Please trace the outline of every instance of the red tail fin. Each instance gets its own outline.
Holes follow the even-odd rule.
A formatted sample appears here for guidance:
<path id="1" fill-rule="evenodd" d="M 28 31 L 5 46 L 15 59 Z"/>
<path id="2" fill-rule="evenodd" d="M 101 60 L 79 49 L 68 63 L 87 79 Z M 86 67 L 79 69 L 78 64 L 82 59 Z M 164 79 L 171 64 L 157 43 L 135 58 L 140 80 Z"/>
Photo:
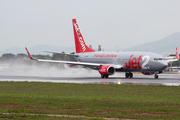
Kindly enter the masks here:
<path id="1" fill-rule="evenodd" d="M 91 52 L 95 52 L 95 51 L 88 47 L 85 42 L 81 32 L 80 33 L 80 29 L 77 23 L 76 19 L 72 19 L 73 29 L 74 33 L 75 45 L 76 49 L 76 53 Z"/>
<path id="2" fill-rule="evenodd" d="M 179 59 L 179 56 L 177 46 L 176 49 L 176 59 Z"/>

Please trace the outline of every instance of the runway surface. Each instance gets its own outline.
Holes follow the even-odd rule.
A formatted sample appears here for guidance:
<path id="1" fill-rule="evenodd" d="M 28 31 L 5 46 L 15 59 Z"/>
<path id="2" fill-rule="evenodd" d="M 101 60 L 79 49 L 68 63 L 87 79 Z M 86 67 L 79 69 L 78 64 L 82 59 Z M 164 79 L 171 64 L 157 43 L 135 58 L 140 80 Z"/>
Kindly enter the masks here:
<path id="1" fill-rule="evenodd" d="M 131 78 L 125 78 L 123 72 L 120 76 L 120 77 L 116 75 L 115 76 L 111 76 L 107 79 L 108 78 L 92 77 L 55 77 L 51 77 L 33 76 L 18 76 L 4 75 L 0 75 L 0 81 L 20 81 L 37 82 L 48 82 L 65 83 L 83 83 L 100 84 L 122 84 L 147 85 L 160 85 L 175 86 L 179 86 L 180 84 L 180 74 L 161 74 L 159 75 L 159 79 L 154 79 L 154 76 L 152 75 L 146 75 L 138 74 L 134 74 L 134 77 L 130 79 Z"/>

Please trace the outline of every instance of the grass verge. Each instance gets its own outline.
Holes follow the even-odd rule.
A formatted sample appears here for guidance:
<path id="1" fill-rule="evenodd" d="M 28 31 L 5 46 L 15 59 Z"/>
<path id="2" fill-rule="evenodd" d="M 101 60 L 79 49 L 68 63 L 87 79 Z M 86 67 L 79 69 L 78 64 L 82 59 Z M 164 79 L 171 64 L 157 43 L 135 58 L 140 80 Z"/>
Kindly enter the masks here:
<path id="1" fill-rule="evenodd" d="M 14 113 L 19 114 L 23 113 L 42 114 L 76 115 L 83 116 L 92 117 L 130 119 L 180 119 L 180 87 L 172 86 L 159 86 L 125 85 L 121 85 L 111 84 L 107 85 L 99 84 L 79 84 L 57 83 L 51 83 L 29 82 L 0 82 L 0 113 Z M 107 89 L 109 92 L 109 99 L 107 99 Z"/>

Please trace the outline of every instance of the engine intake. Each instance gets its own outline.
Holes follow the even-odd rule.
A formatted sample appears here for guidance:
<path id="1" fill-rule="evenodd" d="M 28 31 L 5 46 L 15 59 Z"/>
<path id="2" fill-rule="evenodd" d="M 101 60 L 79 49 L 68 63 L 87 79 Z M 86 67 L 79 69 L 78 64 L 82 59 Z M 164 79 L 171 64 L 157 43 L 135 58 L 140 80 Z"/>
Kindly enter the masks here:
<path id="1" fill-rule="evenodd" d="M 115 68 L 109 65 L 105 65 L 107 66 L 101 66 L 99 69 L 99 73 L 102 75 L 113 75 L 115 72 Z"/>

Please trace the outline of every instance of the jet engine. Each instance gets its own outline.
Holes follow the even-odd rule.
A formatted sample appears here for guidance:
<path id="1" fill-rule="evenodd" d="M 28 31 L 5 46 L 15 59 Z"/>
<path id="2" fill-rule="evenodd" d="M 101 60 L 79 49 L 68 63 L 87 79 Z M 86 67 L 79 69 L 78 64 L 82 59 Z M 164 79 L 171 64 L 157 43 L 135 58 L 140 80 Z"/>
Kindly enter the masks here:
<path id="1" fill-rule="evenodd" d="M 109 65 L 104 65 L 106 66 L 101 66 L 99 69 L 99 73 L 102 75 L 113 75 L 115 72 L 115 68 Z"/>
<path id="2" fill-rule="evenodd" d="M 144 75 L 150 75 L 154 74 L 154 72 L 140 72 Z"/>

